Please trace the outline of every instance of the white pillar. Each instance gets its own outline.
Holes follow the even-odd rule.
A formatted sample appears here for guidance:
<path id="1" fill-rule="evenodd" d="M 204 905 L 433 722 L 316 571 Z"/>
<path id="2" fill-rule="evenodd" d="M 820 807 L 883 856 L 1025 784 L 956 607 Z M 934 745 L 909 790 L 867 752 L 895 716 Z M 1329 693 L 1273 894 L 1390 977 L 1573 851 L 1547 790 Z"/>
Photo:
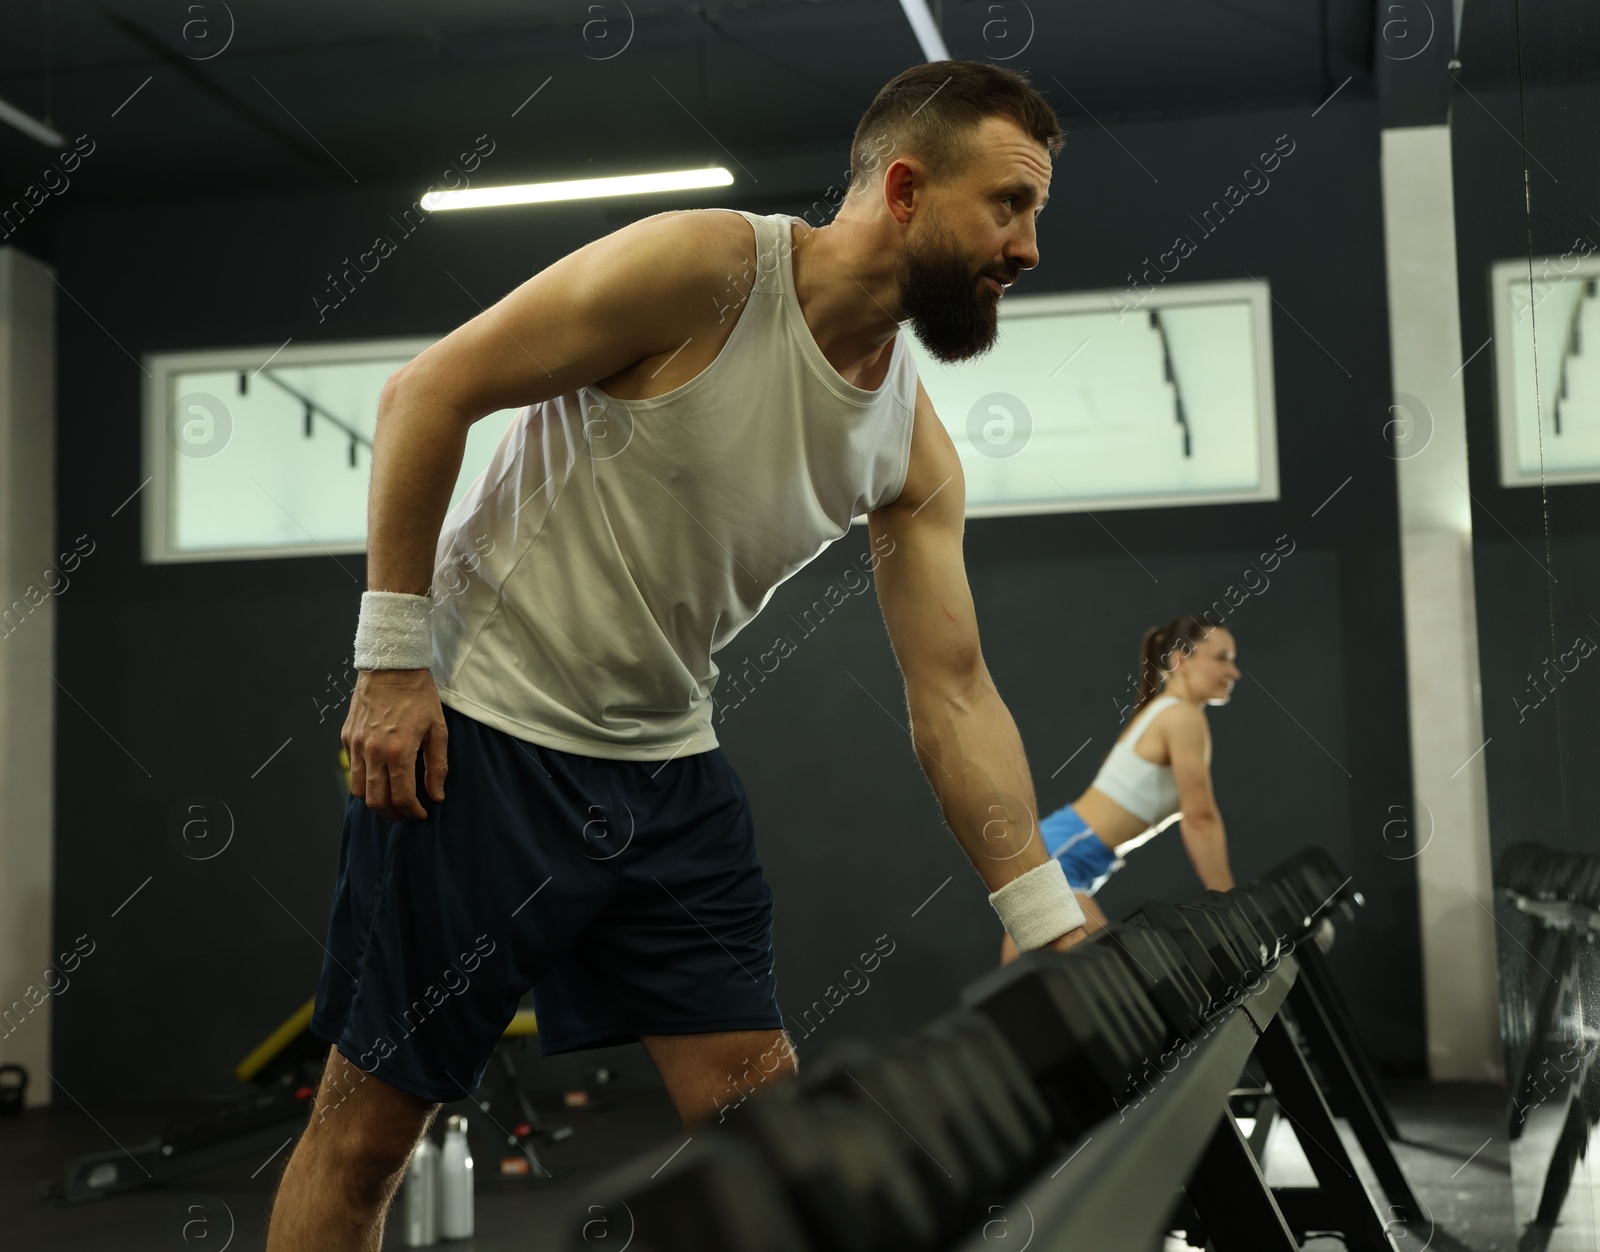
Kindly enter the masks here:
<path id="1" fill-rule="evenodd" d="M 55 287 L 47 267 L 13 247 L 0 248 L 0 1063 L 22 1064 L 29 1072 L 28 1105 L 48 1103 L 52 1000 L 46 974 L 52 964 L 54 716 L 54 598 L 43 575 L 55 564 L 54 365 Z"/>
<path id="2" fill-rule="evenodd" d="M 1389 838 L 1387 855 L 1416 856 L 1429 1068 L 1434 1080 L 1503 1081 L 1495 937 L 1494 908 L 1476 619 L 1455 238 L 1450 129 L 1445 125 L 1383 130 L 1382 175 L 1394 407 L 1388 436 L 1397 471 L 1408 682 L 1410 749 L 1415 805 L 1404 840 Z"/>

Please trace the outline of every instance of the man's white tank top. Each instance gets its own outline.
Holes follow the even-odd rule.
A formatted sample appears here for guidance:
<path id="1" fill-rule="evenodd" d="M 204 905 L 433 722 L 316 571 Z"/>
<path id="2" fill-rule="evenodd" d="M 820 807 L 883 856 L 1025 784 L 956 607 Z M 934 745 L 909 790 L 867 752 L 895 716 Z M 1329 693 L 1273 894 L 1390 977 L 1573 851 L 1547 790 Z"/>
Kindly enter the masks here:
<path id="1" fill-rule="evenodd" d="M 791 215 L 761 216 L 736 210 L 754 227 L 757 255 L 747 301 L 728 296 L 735 325 L 717 358 L 691 381 L 644 401 L 613 399 L 592 385 L 526 408 L 513 420 L 487 467 L 444 521 L 434 562 L 433 675 L 443 704 L 518 738 L 589 756 L 648 761 L 707 751 L 718 746 L 710 715 L 718 668 L 711 658 L 754 618 L 776 588 L 848 531 L 852 520 L 898 498 L 907 476 L 917 383 L 915 361 L 898 332 L 887 377 L 875 392 L 850 385 L 825 358 L 805 322 L 793 287 Z"/>

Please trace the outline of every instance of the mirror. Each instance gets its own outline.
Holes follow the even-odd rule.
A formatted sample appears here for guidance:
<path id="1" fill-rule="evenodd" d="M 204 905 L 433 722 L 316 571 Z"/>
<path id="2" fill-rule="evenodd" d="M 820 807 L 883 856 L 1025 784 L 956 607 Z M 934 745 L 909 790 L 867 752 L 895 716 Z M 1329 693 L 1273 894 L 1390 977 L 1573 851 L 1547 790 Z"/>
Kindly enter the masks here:
<path id="1" fill-rule="evenodd" d="M 1491 368 L 1468 368 L 1467 381 L 1477 602 L 1500 997 L 1515 1238 L 1520 1248 L 1600 1248 L 1594 1192 L 1596 1098 L 1596 1027 L 1600 1020 L 1593 936 L 1600 868 L 1600 776 L 1594 768 L 1595 701 L 1600 685 L 1600 603 L 1593 581 L 1595 521 L 1600 500 L 1600 253 L 1600 169 L 1594 142 L 1600 111 L 1600 26 L 1578 6 L 1467 5 L 1452 109 L 1465 351 L 1484 343 Z"/>

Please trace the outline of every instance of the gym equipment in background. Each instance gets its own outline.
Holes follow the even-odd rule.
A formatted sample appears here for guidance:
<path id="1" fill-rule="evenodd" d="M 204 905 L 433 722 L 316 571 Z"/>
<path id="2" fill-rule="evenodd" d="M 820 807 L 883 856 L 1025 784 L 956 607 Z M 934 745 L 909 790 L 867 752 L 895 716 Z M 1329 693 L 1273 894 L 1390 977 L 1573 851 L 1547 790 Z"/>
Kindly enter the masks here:
<path id="1" fill-rule="evenodd" d="M 236 1066 L 235 1075 L 254 1090 L 200 1118 L 169 1124 L 158 1136 L 136 1145 L 77 1157 L 67 1166 L 59 1182 L 46 1182 L 41 1189 L 42 1200 L 79 1203 L 123 1191 L 158 1185 L 230 1161 L 271 1151 L 305 1131 L 329 1046 L 309 1031 L 314 1000 L 308 1000 Z M 511 1051 L 538 1035 L 534 1010 L 523 1006 L 507 1026 L 482 1084 L 468 1098 L 442 1106 L 441 1115 L 461 1114 L 480 1143 L 484 1178 L 553 1178 L 534 1151 L 533 1141 L 542 1136 L 556 1142 L 573 1134 L 570 1126 L 546 1127 L 520 1082 Z"/>
<path id="2" fill-rule="evenodd" d="M 1507 899 L 1530 920 L 1528 942 L 1516 941 L 1526 960 L 1514 953 L 1503 979 L 1507 1007 L 1503 1013 L 1512 1099 L 1510 1139 L 1551 1144 L 1539 1200 L 1524 1237 L 1524 1247 L 1544 1247 L 1553 1233 L 1594 1127 L 1600 1123 L 1600 1064 L 1596 1063 L 1600 1018 L 1593 996 L 1582 993 L 1599 976 L 1594 949 L 1600 934 L 1600 857 L 1526 842 L 1507 849 L 1500 860 L 1498 880 Z M 1540 1123 L 1541 1133 L 1526 1135 L 1529 1123 Z"/>
<path id="3" fill-rule="evenodd" d="M 19 1115 L 24 1107 L 25 1095 L 29 1079 L 28 1071 L 21 1064 L 9 1063 L 0 1066 L 0 1115 Z"/>

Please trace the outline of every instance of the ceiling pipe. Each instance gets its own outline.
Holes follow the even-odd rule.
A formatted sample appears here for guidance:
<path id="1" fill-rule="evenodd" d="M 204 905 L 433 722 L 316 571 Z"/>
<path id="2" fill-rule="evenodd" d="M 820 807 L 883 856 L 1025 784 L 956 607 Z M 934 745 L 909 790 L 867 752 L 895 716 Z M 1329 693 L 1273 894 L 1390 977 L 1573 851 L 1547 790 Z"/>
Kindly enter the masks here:
<path id="1" fill-rule="evenodd" d="M 51 147 L 62 148 L 66 147 L 66 140 L 59 132 L 0 98 L 0 121 L 7 123 L 36 141 Z"/>
<path id="2" fill-rule="evenodd" d="M 940 31 L 927 5 L 926 0 L 899 0 L 927 61 L 931 62 L 950 59 Z"/>

